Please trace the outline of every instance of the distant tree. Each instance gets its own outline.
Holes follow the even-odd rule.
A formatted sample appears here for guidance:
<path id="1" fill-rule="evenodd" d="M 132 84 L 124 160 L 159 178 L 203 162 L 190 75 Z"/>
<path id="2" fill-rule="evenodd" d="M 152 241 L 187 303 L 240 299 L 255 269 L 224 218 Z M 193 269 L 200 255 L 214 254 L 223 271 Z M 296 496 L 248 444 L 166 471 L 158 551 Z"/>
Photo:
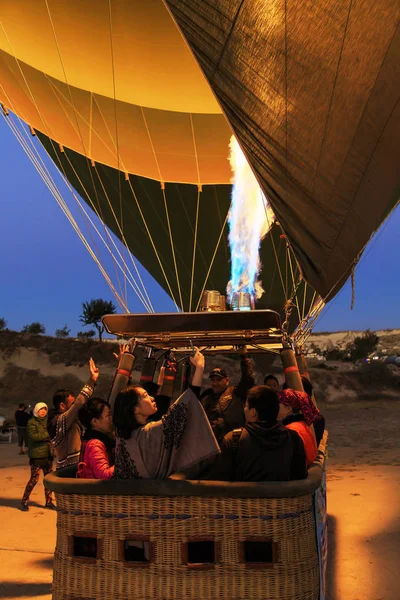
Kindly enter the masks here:
<path id="1" fill-rule="evenodd" d="M 368 329 L 362 335 L 355 338 L 352 343 L 347 346 L 347 350 L 350 356 L 350 359 L 354 362 L 360 359 L 367 358 L 371 353 L 375 351 L 379 341 L 379 337 L 373 332 Z"/>
<path id="2" fill-rule="evenodd" d="M 333 346 L 332 344 L 332 348 L 327 348 L 327 349 L 323 354 L 325 357 L 327 361 L 339 361 L 346 360 L 348 354 L 346 350 L 342 350 L 339 346 Z"/>
<path id="3" fill-rule="evenodd" d="M 310 348 L 311 352 L 318 356 L 320 356 L 322 355 L 322 351 L 320 347 L 318 346 L 313 342 L 312 342 L 310 346 Z"/>
<path id="4" fill-rule="evenodd" d="M 35 335 L 40 334 L 44 334 L 46 333 L 46 329 L 44 325 L 38 322 L 33 322 L 29 324 L 28 324 L 23 327 L 21 331 L 22 333 L 35 334 Z"/>
<path id="5" fill-rule="evenodd" d="M 326 347 L 326 351 L 328 352 L 332 351 L 335 347 L 332 341 L 330 340 L 328 340 Z"/>
<path id="6" fill-rule="evenodd" d="M 4 318 L 0 318 L 0 331 L 2 331 L 6 329 L 7 327 L 7 322 Z"/>
<path id="7" fill-rule="evenodd" d="M 60 329 L 56 329 L 55 334 L 56 337 L 59 338 L 65 338 L 69 337 L 71 331 L 66 324 L 64 327 Z"/>
<path id="8" fill-rule="evenodd" d="M 79 320 L 85 325 L 94 325 L 97 330 L 99 338 L 99 342 L 101 342 L 104 329 L 101 322 L 101 317 L 107 314 L 113 314 L 117 311 L 115 305 L 110 301 L 99 299 L 93 300 L 93 299 L 88 302 L 83 302 L 82 306 L 83 310 Z"/>
<path id="9" fill-rule="evenodd" d="M 77 338 L 81 340 L 88 340 L 93 338 L 96 334 L 95 330 L 91 329 L 93 330 L 83 331 L 79 331 L 77 334 Z"/>

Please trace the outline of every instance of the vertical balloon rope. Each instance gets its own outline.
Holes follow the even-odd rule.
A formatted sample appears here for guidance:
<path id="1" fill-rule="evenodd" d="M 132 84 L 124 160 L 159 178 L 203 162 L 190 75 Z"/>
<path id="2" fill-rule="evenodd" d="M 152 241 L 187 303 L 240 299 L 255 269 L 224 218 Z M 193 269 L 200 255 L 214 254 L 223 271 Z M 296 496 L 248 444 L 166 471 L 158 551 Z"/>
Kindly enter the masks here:
<path id="1" fill-rule="evenodd" d="M 199 187 L 198 191 L 196 207 L 196 214 L 194 234 L 193 245 L 192 265 L 191 276 L 190 294 L 189 303 L 189 312 L 193 311 L 192 310 L 193 288 L 196 257 L 197 240 L 198 226 L 199 215 L 200 197 L 201 192 Z"/>
<path id="2" fill-rule="evenodd" d="M 70 98 L 70 100 L 73 110 L 77 128 L 82 146 L 84 156 L 86 157 L 89 175 L 91 180 L 94 194 L 96 198 L 100 214 L 102 213 L 100 202 L 98 197 L 97 190 L 93 176 L 91 166 L 95 168 L 95 163 L 89 158 L 85 145 L 79 123 L 77 113 L 68 79 L 67 76 L 64 63 L 61 52 L 54 24 L 49 5 L 48 0 L 44 0 L 45 2 L 50 24 L 57 50 L 58 55 Z M 123 295 L 122 288 L 117 270 L 114 263 L 114 267 L 121 295 Z"/>
<path id="3" fill-rule="evenodd" d="M 116 89 L 115 70 L 114 57 L 113 34 L 112 19 L 111 0 L 109 0 L 109 20 L 110 42 L 112 69 L 113 92 L 114 108 L 115 130 L 116 137 L 116 141 L 118 181 L 119 202 L 120 214 L 120 224 L 122 232 L 124 228 L 123 214 L 122 195 L 121 181 L 120 164 L 119 142 L 118 127 L 117 111 L 116 96 Z M 126 291 L 126 275 L 125 273 L 124 282 L 125 296 L 127 302 Z"/>
<path id="4" fill-rule="evenodd" d="M 228 213 L 227 213 L 218 238 L 208 270 L 201 290 L 195 310 L 196 312 L 199 308 L 200 302 L 207 283 L 210 275 L 211 270 L 213 266 L 215 258 L 228 220 Z"/>
<path id="5" fill-rule="evenodd" d="M 66 179 L 66 175 L 62 163 L 59 158 L 51 136 L 48 131 L 47 125 L 40 111 L 36 101 L 29 83 L 26 78 L 16 54 L 2 23 L 0 21 L 0 25 L 3 31 L 5 37 L 8 43 L 22 77 L 29 93 L 30 98 L 33 104 L 42 123 L 47 136 L 48 136 L 54 152 L 60 164 L 61 170 L 62 170 Z M 50 18 L 54 34 L 55 35 L 54 29 L 51 18 L 50 13 L 49 14 L 49 18 Z M 47 0 L 45 0 L 47 8 L 48 9 Z M 58 44 L 56 39 L 57 47 L 58 49 Z M 77 122 L 78 128 L 79 130 L 79 126 Z M 63 70 L 64 68 L 62 64 Z"/>
<path id="6" fill-rule="evenodd" d="M 98 197 L 97 190 L 89 163 L 89 157 L 86 150 L 79 124 L 77 116 L 77 111 L 73 99 L 61 53 L 53 21 L 47 0 L 45 2 L 49 18 L 61 65 L 64 75 L 65 82 L 67 86 L 70 98 L 70 102 L 72 107 L 76 124 L 83 149 L 83 153 L 87 160 L 88 164 L 88 170 L 92 184 L 94 194 L 96 198 L 101 220 L 104 222 L 102 214 L 101 205 Z M 107 195 L 107 199 L 109 206 L 121 235 L 123 243 L 127 246 L 126 240 L 111 203 Z M 129 253 L 133 264 L 144 291 L 147 297 L 147 300 L 151 308 L 150 312 L 154 310 L 152 306 L 145 287 L 136 266 L 135 262 L 131 253 Z M 101 183 L 102 184 L 100 175 L 94 162 L 94 166 L 98 178 Z M 108 237 L 111 237 L 106 227 L 105 228 Z M 118 150 L 117 152 L 117 160 L 118 158 Z"/>
<path id="7" fill-rule="evenodd" d="M 54 197 L 67 218 L 74 229 L 87 249 L 89 253 L 95 261 L 115 296 L 119 304 L 126 309 L 123 299 L 116 290 L 107 272 L 101 264 L 98 258 L 91 248 L 76 222 L 57 187 L 54 183 L 51 177 L 41 165 L 23 138 L 19 138 L 18 136 L 11 126 L 10 127 L 15 136 L 28 156 L 42 178 L 47 187 Z"/>
<path id="8" fill-rule="evenodd" d="M 32 141 L 31 136 L 27 134 L 19 116 L 17 114 L 13 103 L 0 83 L 0 86 L 8 100 L 10 106 L 15 113 L 20 126 L 20 131 L 24 133 L 29 143 L 23 139 L 22 135 L 18 130 L 17 126 L 13 124 L 12 119 L 6 122 L 13 132 L 15 136 L 46 184 L 49 187 L 48 180 L 52 182 L 53 189 L 49 188 L 58 203 L 65 214 L 65 209 L 60 202 L 67 206 L 60 191 L 51 176 L 43 160 Z M 67 178 L 62 163 L 53 142 L 50 137 L 49 139 L 56 157 L 60 165 L 59 172 L 64 182 L 67 186 L 76 202 L 81 213 L 84 213 L 86 217 L 99 237 L 120 270 L 123 271 L 118 261 L 115 257 L 110 247 L 99 232 L 83 207 Z M 138 296 L 143 303 L 146 309 L 149 310 L 144 300 L 137 283 L 131 273 L 132 281 L 129 282 L 133 290 Z M 80 179 L 69 159 L 67 152 L 63 148 L 63 153 L 73 169 L 79 181 Z M 88 232 L 90 236 L 98 256 L 99 253 L 96 244 L 88 227 Z M 119 304 L 121 304 L 120 298 L 113 285 L 112 286 L 113 292 Z M 92 204 L 94 212 L 99 216 L 89 194 L 86 192 L 88 198 Z M 118 253 L 119 251 L 112 238 L 108 236 L 114 245 Z M 108 284 L 111 280 L 108 274 L 105 278 Z M 97 263 L 101 260 L 96 256 L 95 262 Z M 61 200 L 57 199 L 56 194 L 58 194 Z M 85 188 L 82 182 L 80 182 L 83 188 Z M 28 147 L 30 143 L 31 151 Z M 48 178 L 47 182 L 44 177 Z M 126 306 L 122 307 L 127 310 Z M 85 241 L 85 245 L 89 242 Z"/>
<path id="9" fill-rule="evenodd" d="M 355 268 L 353 265 L 351 272 L 351 286 L 352 290 L 351 305 L 350 309 L 353 310 L 355 301 Z"/>

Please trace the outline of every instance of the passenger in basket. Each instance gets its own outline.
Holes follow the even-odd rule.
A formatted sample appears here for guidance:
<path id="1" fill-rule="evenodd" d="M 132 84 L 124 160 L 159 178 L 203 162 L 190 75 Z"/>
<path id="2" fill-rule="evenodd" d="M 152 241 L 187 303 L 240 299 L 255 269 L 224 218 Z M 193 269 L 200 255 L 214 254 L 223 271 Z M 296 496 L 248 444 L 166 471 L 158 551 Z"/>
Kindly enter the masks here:
<path id="1" fill-rule="evenodd" d="M 82 389 L 76 399 L 72 392 L 68 390 L 58 390 L 53 397 L 53 403 L 56 413 L 51 420 L 49 424 L 48 429 L 52 444 L 54 449 L 56 461 L 56 470 L 78 464 L 79 460 L 81 445 L 81 436 L 82 430 L 78 418 L 78 413 L 80 409 L 92 395 L 99 375 L 99 370 L 91 358 L 89 364 L 90 377 L 87 383 Z"/>
<path id="2" fill-rule="evenodd" d="M 277 393 L 264 386 L 256 386 L 249 391 L 244 408 L 246 423 L 245 427 L 229 433 L 224 437 L 220 456 L 206 474 L 203 474 L 203 479 L 234 481 L 282 481 L 302 479 L 307 477 L 306 457 L 303 444 L 298 434 L 286 428 L 277 421 L 279 410 L 279 401 Z"/>
<path id="3" fill-rule="evenodd" d="M 192 384 L 170 407 L 167 413 L 158 422 L 148 422 L 149 417 L 158 411 L 153 397 L 141 386 L 128 386 L 116 396 L 113 419 L 117 436 L 116 456 L 114 477 L 118 479 L 165 479 L 174 472 L 186 470 L 203 460 L 216 456 L 219 452 L 219 447 L 213 433 L 204 410 L 198 400 L 204 367 L 204 356 L 198 350 L 190 360 L 195 367 Z"/>
<path id="4" fill-rule="evenodd" d="M 241 351 L 241 367 L 242 375 L 239 383 L 236 387 L 229 385 L 230 381 L 228 376 L 225 370 L 221 368 L 214 368 L 211 372 L 209 376 L 211 387 L 207 389 L 201 394 L 200 399 L 203 407 L 206 413 L 218 443 L 222 443 L 225 434 L 234 429 L 243 426 L 245 421 L 243 408 L 248 390 L 255 384 L 251 362 L 246 355 L 246 347 L 244 346 Z"/>
<path id="5" fill-rule="evenodd" d="M 280 387 L 278 379 L 273 375 L 271 374 L 267 375 L 264 379 L 264 385 L 273 391 L 278 392 L 280 391 Z"/>
<path id="6" fill-rule="evenodd" d="M 148 421 L 157 421 L 161 419 L 167 412 L 171 402 L 171 397 L 159 393 L 160 387 L 156 382 L 151 381 L 149 382 L 145 382 L 142 387 L 149 395 L 154 398 L 157 406 L 157 412 L 149 417 Z"/>
<path id="7" fill-rule="evenodd" d="M 80 422 L 86 429 L 85 433 L 82 439 L 82 444 L 78 467 L 77 477 L 89 479 L 110 479 L 114 473 L 115 451 L 115 440 L 113 434 L 113 427 L 112 416 L 109 403 L 101 398 L 90 398 L 86 404 L 79 410 L 78 417 Z"/>
<path id="8" fill-rule="evenodd" d="M 319 412 L 315 417 L 313 422 L 313 426 L 315 434 L 317 447 L 318 447 L 322 439 L 325 429 L 325 419 L 323 415 Z M 303 376 L 301 377 L 304 391 L 306 392 L 309 397 L 310 401 L 316 406 L 313 392 L 313 387 L 310 381 L 307 377 Z"/>
<path id="9" fill-rule="evenodd" d="M 280 406 L 278 418 L 286 428 L 297 432 L 300 436 L 303 442 L 308 466 L 316 459 L 317 453 L 317 446 L 316 437 L 312 426 L 314 421 L 319 414 L 319 410 L 315 406 L 306 392 L 297 392 L 291 389 L 285 389 L 278 393 Z"/>

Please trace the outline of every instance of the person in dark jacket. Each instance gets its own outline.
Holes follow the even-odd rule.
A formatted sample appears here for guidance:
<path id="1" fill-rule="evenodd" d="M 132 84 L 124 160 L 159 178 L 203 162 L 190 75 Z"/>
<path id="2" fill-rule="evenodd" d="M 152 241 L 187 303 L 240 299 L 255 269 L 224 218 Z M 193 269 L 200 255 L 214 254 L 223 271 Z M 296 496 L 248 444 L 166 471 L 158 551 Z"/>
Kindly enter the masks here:
<path id="1" fill-rule="evenodd" d="M 48 408 L 45 403 L 41 402 L 35 405 L 33 412 L 33 416 L 28 422 L 27 428 L 28 434 L 28 448 L 29 462 L 31 469 L 31 476 L 26 486 L 21 503 L 21 510 L 25 511 L 29 510 L 28 503 L 31 492 L 38 482 L 41 469 L 44 477 L 52 470 L 52 457 L 50 449 L 50 438 L 47 429 L 47 420 Z M 52 493 L 45 488 L 45 508 L 51 509 L 55 509 L 52 498 Z"/>
<path id="2" fill-rule="evenodd" d="M 244 426 L 245 421 L 243 409 L 248 390 L 254 386 L 254 380 L 251 362 L 246 355 L 246 348 L 241 349 L 241 368 L 242 374 L 240 382 L 236 387 L 229 385 L 230 381 L 228 376 L 225 370 L 221 368 L 214 368 L 211 372 L 209 376 L 211 387 L 205 390 L 200 396 L 200 400 L 208 418 L 215 436 L 220 445 L 223 439 L 226 434 L 236 428 Z"/>
<path id="3" fill-rule="evenodd" d="M 18 408 L 15 414 L 15 419 L 17 428 L 18 440 L 18 446 L 20 450 L 19 454 L 25 454 L 24 449 L 24 444 L 26 449 L 28 448 L 27 424 L 31 416 L 27 411 L 27 407 L 24 403 L 20 403 Z"/>
<path id="4" fill-rule="evenodd" d="M 246 422 L 245 427 L 228 433 L 224 438 L 221 450 L 221 454 L 207 473 L 201 478 L 226 481 L 283 481 L 303 479 L 307 477 L 306 457 L 303 444 L 299 435 L 294 431 L 289 430 L 277 421 L 279 410 L 279 401 L 277 393 L 264 386 L 256 386 L 249 391 L 244 409 Z"/>

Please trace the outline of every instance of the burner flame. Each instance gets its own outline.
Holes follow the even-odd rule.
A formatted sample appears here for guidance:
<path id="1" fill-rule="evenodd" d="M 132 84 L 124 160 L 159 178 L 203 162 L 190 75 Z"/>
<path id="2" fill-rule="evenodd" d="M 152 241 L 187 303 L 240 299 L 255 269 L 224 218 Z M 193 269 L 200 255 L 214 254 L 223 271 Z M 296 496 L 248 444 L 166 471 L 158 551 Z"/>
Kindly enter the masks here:
<path id="1" fill-rule="evenodd" d="M 232 136 L 230 142 L 230 162 L 233 173 L 233 183 L 231 209 L 228 216 L 229 230 L 229 240 L 231 255 L 231 278 L 227 287 L 227 295 L 231 304 L 235 293 L 245 292 L 250 294 L 252 299 L 259 299 L 264 292 L 261 283 L 258 279 L 261 268 L 259 253 L 260 243 L 270 229 L 274 221 L 274 214 L 255 177 L 236 139 Z"/>

